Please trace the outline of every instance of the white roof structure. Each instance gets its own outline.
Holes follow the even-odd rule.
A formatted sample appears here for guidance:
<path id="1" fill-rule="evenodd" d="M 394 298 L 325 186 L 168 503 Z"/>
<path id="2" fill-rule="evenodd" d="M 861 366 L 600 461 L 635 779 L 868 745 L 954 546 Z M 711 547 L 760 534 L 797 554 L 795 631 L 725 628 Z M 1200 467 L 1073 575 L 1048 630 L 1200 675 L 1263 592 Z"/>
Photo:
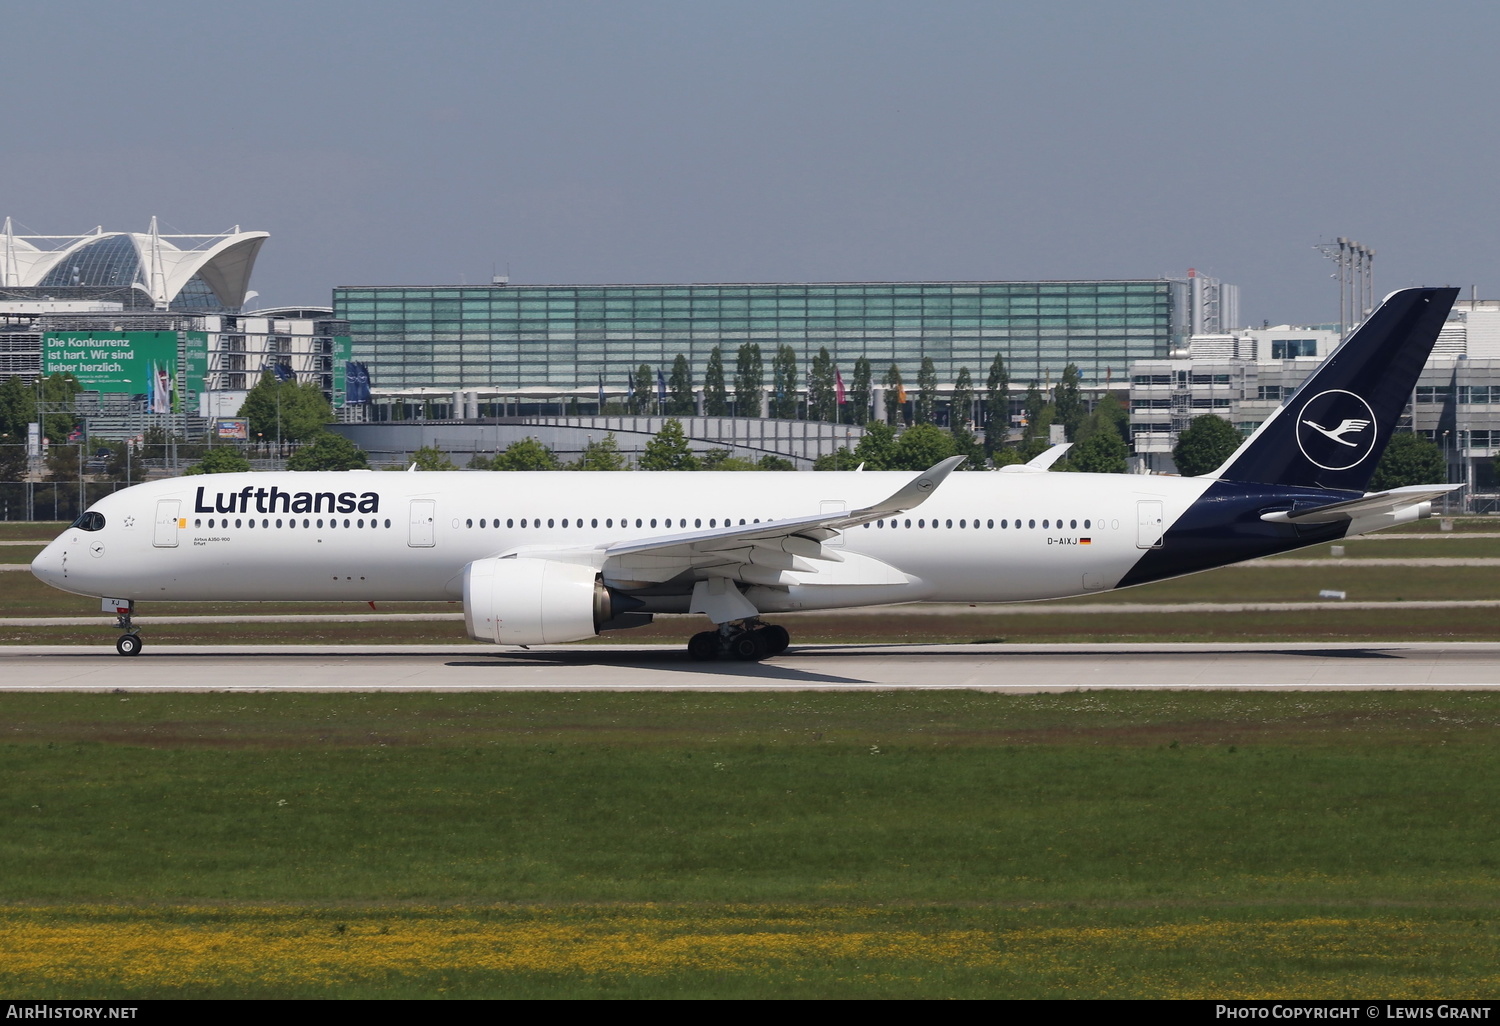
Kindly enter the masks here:
<path id="1" fill-rule="evenodd" d="M 0 233 L 0 288 L 65 288 L 76 287 L 135 289 L 147 296 L 156 309 L 171 308 L 185 290 L 206 300 L 209 290 L 223 308 L 237 309 L 245 302 L 250 276 L 260 248 L 269 235 L 266 231 L 244 232 L 238 227 L 217 235 L 161 235 L 154 216 L 146 233 L 108 232 L 97 226 L 92 233 L 73 236 L 17 235 L 8 216 Z"/>

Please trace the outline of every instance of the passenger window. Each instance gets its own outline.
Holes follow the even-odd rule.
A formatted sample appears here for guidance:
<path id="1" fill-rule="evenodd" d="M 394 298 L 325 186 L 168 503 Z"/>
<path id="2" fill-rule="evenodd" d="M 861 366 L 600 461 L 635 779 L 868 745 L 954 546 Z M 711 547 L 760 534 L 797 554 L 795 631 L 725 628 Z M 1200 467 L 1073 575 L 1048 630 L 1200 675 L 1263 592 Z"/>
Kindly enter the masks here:
<path id="1" fill-rule="evenodd" d="M 561 522 L 561 526 L 566 529 L 569 525 L 569 521 L 568 518 L 564 518 Z M 551 526 L 551 522 L 549 520 L 549 526 Z"/>
<path id="2" fill-rule="evenodd" d="M 988 528 L 993 529 L 994 527 L 994 520 L 990 518 L 987 522 Z M 1003 519 L 1001 523 L 1002 528 L 1006 526 L 1005 521 Z"/>
<path id="3" fill-rule="evenodd" d="M 468 518 L 466 521 L 466 527 L 472 529 L 474 525 L 472 518 Z"/>
<path id="4" fill-rule="evenodd" d="M 316 525 L 320 529 L 324 526 L 322 518 L 317 520 Z"/>
<path id="5" fill-rule="evenodd" d="M 1077 523 L 1076 519 L 1070 521 L 1070 529 L 1077 529 Z"/>
<path id="6" fill-rule="evenodd" d="M 1091 522 L 1089 519 L 1085 519 L 1084 524 L 1085 529 L 1090 529 Z"/>
<path id="7" fill-rule="evenodd" d="M 276 521 L 276 527 L 280 530 L 283 526 L 283 521 L 279 517 Z"/>
<path id="8" fill-rule="evenodd" d="M 527 518 L 521 518 L 521 527 L 525 529 L 528 525 L 528 521 Z"/>
<path id="9" fill-rule="evenodd" d="M 903 525 L 907 528 L 911 527 L 911 519 L 906 519 Z"/>
<path id="10" fill-rule="evenodd" d="M 1049 528 L 1049 521 L 1045 518 L 1042 522 L 1042 527 L 1044 530 Z"/>
<path id="11" fill-rule="evenodd" d="M 389 518 L 384 521 L 384 527 L 388 529 L 391 527 L 391 522 Z"/>
<path id="12" fill-rule="evenodd" d="M 242 526 L 242 521 L 238 517 L 235 521 L 235 527 L 238 528 Z"/>
<path id="13" fill-rule="evenodd" d="M 694 523 L 695 528 L 701 528 L 702 523 L 701 518 L 695 518 Z"/>
<path id="14" fill-rule="evenodd" d="M 1028 521 L 1029 527 L 1034 529 L 1036 526 L 1036 521 L 1033 519 Z"/>
<path id="15" fill-rule="evenodd" d="M 637 518 L 634 525 L 638 528 L 642 527 L 642 518 Z M 654 527 L 654 520 L 653 525 Z"/>
<path id="16" fill-rule="evenodd" d="M 597 529 L 598 523 L 597 518 L 592 518 L 590 526 Z"/>
<path id="17" fill-rule="evenodd" d="M 953 524 L 952 519 L 947 519 L 945 522 L 945 526 L 950 529 L 952 528 Z"/>
<path id="18" fill-rule="evenodd" d="M 195 519 L 194 524 L 194 528 L 201 528 L 202 524 L 201 519 Z"/>

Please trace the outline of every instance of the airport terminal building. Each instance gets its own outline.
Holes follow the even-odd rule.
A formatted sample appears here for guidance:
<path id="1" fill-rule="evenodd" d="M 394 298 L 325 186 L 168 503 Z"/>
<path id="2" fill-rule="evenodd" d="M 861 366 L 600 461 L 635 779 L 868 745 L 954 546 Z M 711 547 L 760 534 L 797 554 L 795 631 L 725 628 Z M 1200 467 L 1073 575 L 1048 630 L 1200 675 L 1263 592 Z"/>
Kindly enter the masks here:
<path id="1" fill-rule="evenodd" d="M 1213 312 L 1206 330 L 1220 330 L 1218 308 L 1203 301 L 1204 288 L 1190 279 L 1153 279 L 1025 282 L 919 282 L 780 284 L 606 285 L 511 285 L 502 278 L 488 286 L 338 287 L 333 292 L 333 314 L 349 324 L 354 358 L 368 365 L 376 402 L 413 401 L 463 390 L 478 392 L 480 403 L 543 404 L 574 398 L 591 413 L 601 390 L 609 401 L 621 398 L 640 364 L 667 373 L 678 354 L 685 356 L 699 387 L 712 350 L 719 346 L 731 380 L 739 347 L 751 342 L 760 347 L 769 388 L 771 360 L 780 345 L 793 347 L 803 374 L 818 351 L 826 346 L 846 384 L 861 356 L 871 361 L 877 385 L 893 363 L 911 390 L 924 358 L 931 358 L 944 392 L 966 366 L 980 388 L 996 354 L 1003 356 L 1014 389 L 1057 381 L 1068 363 L 1078 366 L 1086 387 L 1124 387 L 1131 362 L 1169 356 Z M 1214 301 L 1234 287 L 1214 285 Z"/>

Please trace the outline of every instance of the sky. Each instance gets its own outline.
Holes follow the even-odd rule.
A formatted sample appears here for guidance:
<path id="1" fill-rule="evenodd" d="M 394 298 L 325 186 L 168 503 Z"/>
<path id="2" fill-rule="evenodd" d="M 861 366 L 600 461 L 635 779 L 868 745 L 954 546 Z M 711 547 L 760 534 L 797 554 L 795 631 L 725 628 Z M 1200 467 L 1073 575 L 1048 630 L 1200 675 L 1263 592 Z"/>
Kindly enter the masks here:
<path id="1" fill-rule="evenodd" d="M 1455 284 L 1500 299 L 1497 5 L 1473 2 L 1026 2 L 699 0 L 692 2 L 335 2 L 263 0 L 255 4 L 57 1 L 8 7 L 6 57 L 0 64 L 0 212 L 29 234 L 145 229 L 153 214 L 171 231 L 267 230 L 249 305 L 329 304 L 334 285 L 484 283 L 497 270 L 518 284 L 1054 279 L 1183 276 L 1189 267 L 1239 285 L 1244 322 L 1312 323 L 1338 320 L 1338 286 L 1316 245 L 1344 235 L 1373 247 L 1376 294 L 1413 284 Z"/>

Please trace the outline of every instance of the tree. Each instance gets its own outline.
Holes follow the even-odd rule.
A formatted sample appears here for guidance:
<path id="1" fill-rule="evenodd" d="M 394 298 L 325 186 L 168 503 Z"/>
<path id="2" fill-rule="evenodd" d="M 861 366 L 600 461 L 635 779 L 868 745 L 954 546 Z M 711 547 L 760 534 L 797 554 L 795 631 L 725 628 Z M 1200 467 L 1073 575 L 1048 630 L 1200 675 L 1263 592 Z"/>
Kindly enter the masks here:
<path id="1" fill-rule="evenodd" d="M 975 397 L 971 373 L 965 365 L 960 370 L 956 378 L 950 409 L 949 423 L 951 428 L 970 428 L 974 422 L 973 410 Z"/>
<path id="2" fill-rule="evenodd" d="M 491 460 L 491 469 L 498 471 L 548 471 L 560 469 L 560 465 L 554 453 L 545 445 L 533 437 L 527 437 L 515 441 Z"/>
<path id="3" fill-rule="evenodd" d="M 895 463 L 888 469 L 924 470 L 957 453 L 954 439 L 950 433 L 932 424 L 918 424 L 904 431 L 897 440 Z"/>
<path id="4" fill-rule="evenodd" d="M 1079 438 L 1079 432 L 1087 412 L 1081 390 L 1079 370 L 1070 362 L 1065 367 L 1060 380 L 1053 393 L 1053 402 L 1055 409 L 1055 420 L 1064 426 L 1068 440 L 1076 442 Z"/>
<path id="5" fill-rule="evenodd" d="M 105 474 L 110 480 L 118 482 L 140 482 L 143 478 L 144 468 L 142 464 L 142 454 L 139 448 L 127 440 L 120 440 L 111 450 L 105 469 Z M 210 449 L 205 452 L 205 457 L 214 450 Z"/>
<path id="6" fill-rule="evenodd" d="M 1101 431 L 1110 430 L 1123 440 L 1129 437 L 1129 413 L 1114 395 L 1106 393 L 1096 404 L 1093 410 L 1083 424 L 1078 441 L 1085 441 Z"/>
<path id="7" fill-rule="evenodd" d="M 773 363 L 773 387 L 774 395 L 771 405 L 771 417 L 781 419 L 795 419 L 797 415 L 799 380 L 796 351 L 789 345 L 785 344 L 778 347 Z"/>
<path id="8" fill-rule="evenodd" d="M 860 463 L 859 457 L 847 447 L 840 447 L 832 452 L 819 456 L 814 460 L 813 471 L 850 471 L 855 469 Z"/>
<path id="9" fill-rule="evenodd" d="M 1381 491 L 1404 486 L 1447 483 L 1447 468 L 1443 453 L 1437 445 L 1425 436 L 1404 432 L 1392 436 L 1375 470 L 1370 486 L 1373 491 Z"/>
<path id="10" fill-rule="evenodd" d="M 674 418 L 666 421 L 662 428 L 645 446 L 638 464 L 639 469 L 649 471 L 698 470 L 698 462 L 688 443 L 681 422 Z"/>
<path id="11" fill-rule="evenodd" d="M 885 375 L 883 381 L 885 387 L 884 408 L 886 424 L 894 426 L 903 418 L 902 406 L 905 401 L 904 386 L 898 364 L 892 363 Z"/>
<path id="12" fill-rule="evenodd" d="M 919 425 L 936 423 L 938 388 L 938 379 L 934 361 L 929 357 L 924 356 L 919 369 L 917 398 L 914 410 L 914 422 Z"/>
<path id="13" fill-rule="evenodd" d="M 433 446 L 425 446 L 412 453 L 410 457 L 410 464 L 420 471 L 455 471 L 459 469 L 445 452 Z M 406 469 L 397 467 L 391 469 Z"/>
<path id="14" fill-rule="evenodd" d="M 827 422 L 836 422 L 838 418 L 838 410 L 835 371 L 832 358 L 826 347 L 821 347 L 812 364 L 808 388 L 808 419 Z"/>
<path id="15" fill-rule="evenodd" d="M 249 420 L 249 431 L 266 442 L 273 442 L 279 437 L 284 443 L 310 440 L 325 430 L 326 425 L 334 419 L 332 407 L 314 382 L 278 381 L 267 371 L 249 391 L 239 413 Z"/>
<path id="16" fill-rule="evenodd" d="M 50 413 L 40 418 L 42 435 L 54 442 L 64 442 L 80 424 L 71 411 L 74 399 L 84 388 L 71 373 L 63 374 L 53 373 L 41 382 L 41 402 L 56 409 L 61 408 L 68 412 Z"/>
<path id="17" fill-rule="evenodd" d="M 237 448 L 226 446 L 218 446 L 207 451 L 201 461 L 184 470 L 184 475 L 195 475 L 248 472 L 252 469 L 250 463 Z M 292 467 L 289 460 L 288 469 L 305 469 L 298 467 Z M 122 443 L 121 449 L 129 448 Z"/>
<path id="18" fill-rule="evenodd" d="M 25 479 L 30 466 L 25 441 L 17 442 L 6 436 L 0 434 L 0 481 L 9 482 L 19 482 Z"/>
<path id="19" fill-rule="evenodd" d="M 615 435 L 611 431 L 601 440 L 588 442 L 579 459 L 574 465 L 574 469 L 588 471 L 622 471 L 628 469 L 625 457 L 620 453 Z"/>
<path id="20" fill-rule="evenodd" d="M 7 435 L 24 443 L 27 437 L 28 425 L 35 420 L 35 398 L 32 389 L 18 376 L 11 376 L 0 384 L 0 438 Z"/>
<path id="21" fill-rule="evenodd" d="M 730 449 L 716 448 L 706 451 L 702 456 L 699 469 L 705 471 L 736 472 L 754 471 L 759 469 L 756 464 L 744 459 L 733 457 Z"/>
<path id="22" fill-rule="evenodd" d="M 992 452 L 1007 441 L 1010 428 L 1010 403 L 1008 374 L 1001 354 L 997 353 L 990 366 L 986 380 L 984 421 L 985 429 L 986 447 Z"/>
<path id="23" fill-rule="evenodd" d="M 668 400 L 666 412 L 675 416 L 692 416 L 696 411 L 696 406 L 690 369 L 685 356 L 679 353 L 674 360 L 667 387 Z"/>
<path id="24" fill-rule="evenodd" d="M 1044 397 L 1037 383 L 1033 381 L 1026 392 L 1024 402 L 1024 414 L 1026 422 L 1023 432 L 1023 443 L 1030 443 L 1040 441 L 1046 444 L 1049 440 L 1049 429 L 1054 417 L 1054 410 Z"/>
<path id="25" fill-rule="evenodd" d="M 323 431 L 298 448 L 287 460 L 287 469 L 298 471 L 344 471 L 368 469 L 368 459 L 366 453 L 346 437 L 328 431 Z"/>
<path id="26" fill-rule="evenodd" d="M 864 425 L 868 423 L 871 415 L 872 381 L 873 372 L 871 363 L 867 357 L 861 356 L 855 362 L 851 388 L 849 389 L 847 405 L 848 415 L 846 419 L 857 425 Z"/>
<path id="27" fill-rule="evenodd" d="M 1107 427 L 1098 431 L 1086 440 L 1074 445 L 1067 454 L 1065 470 L 1089 473 L 1125 473 L 1128 450 L 1124 442 L 1112 428 Z"/>
<path id="28" fill-rule="evenodd" d="M 769 454 L 761 458 L 756 465 L 759 470 L 780 472 L 796 470 L 795 464 L 790 460 Z"/>
<path id="29" fill-rule="evenodd" d="M 721 346 L 715 346 L 709 355 L 704 382 L 704 414 L 711 417 L 724 417 L 729 415 L 729 405 L 725 377 L 725 373 Z"/>
<path id="30" fill-rule="evenodd" d="M 868 470 L 882 470 L 897 469 L 898 457 L 897 439 L 895 429 L 889 424 L 877 421 L 868 425 L 866 433 L 856 445 L 854 452 L 858 463 L 863 463 Z"/>
<path id="31" fill-rule="evenodd" d="M 764 392 L 763 359 L 758 343 L 743 343 L 737 351 L 737 366 L 734 384 L 735 400 L 735 414 L 740 417 L 761 417 Z"/>
<path id="32" fill-rule="evenodd" d="M 652 368 L 643 362 L 638 367 L 632 379 L 628 403 L 630 412 L 635 415 L 646 415 L 653 409 L 655 398 Z"/>
<path id="33" fill-rule="evenodd" d="M 45 460 L 47 471 L 47 478 L 52 481 L 76 481 L 80 479 L 83 470 L 80 460 L 81 446 L 76 444 L 54 443 L 48 449 Z"/>
<path id="34" fill-rule="evenodd" d="M 1229 422 L 1214 414 L 1206 414 L 1194 418 L 1187 429 L 1182 431 L 1172 453 L 1174 462 L 1182 476 L 1199 476 L 1218 468 L 1238 448 L 1242 440 L 1239 433 Z"/>

